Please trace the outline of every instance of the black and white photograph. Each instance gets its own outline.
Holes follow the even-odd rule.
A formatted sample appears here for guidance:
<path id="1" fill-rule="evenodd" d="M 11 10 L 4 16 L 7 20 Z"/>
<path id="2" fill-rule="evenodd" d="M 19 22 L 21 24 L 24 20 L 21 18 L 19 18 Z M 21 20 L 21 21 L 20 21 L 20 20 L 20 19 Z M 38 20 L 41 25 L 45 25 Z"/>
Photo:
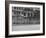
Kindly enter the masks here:
<path id="1" fill-rule="evenodd" d="M 42 35 L 45 34 L 43 33 L 44 32 L 44 26 L 43 27 L 44 23 L 43 22 L 44 22 L 44 16 L 43 16 L 44 14 L 43 12 L 45 11 L 43 9 L 44 9 L 44 6 L 43 5 L 44 5 L 44 3 L 31 3 L 29 4 L 29 2 L 27 3 L 27 2 L 24 2 L 22 3 L 22 2 L 21 3 L 20 2 L 19 3 L 18 2 L 16 3 L 14 2 L 14 3 L 10 3 L 8 6 L 9 9 L 8 9 L 8 13 L 9 15 L 8 15 L 8 18 L 9 20 L 8 20 L 8 34 L 9 36 L 15 36 L 18 35 L 19 36 L 20 35 L 20 36 L 29 35 L 29 36 L 31 35 L 31 36 L 36 34 L 36 35 Z M 29 34 L 30 34 L 30 35 Z"/>
<path id="2" fill-rule="evenodd" d="M 30 31 L 30 30 L 39 30 L 40 29 L 40 8 L 37 8 L 37 7 L 12 7 L 12 27 L 13 27 L 12 31 L 28 31 L 29 30 Z M 35 26 L 38 28 L 36 29 Z M 37 26 L 36 26 L 37 25 Z"/>
<path id="3" fill-rule="evenodd" d="M 10 20 L 9 21 L 12 21 L 10 22 L 11 26 L 9 25 L 9 27 L 12 27 L 12 29 L 11 29 L 13 32 L 17 32 L 17 31 L 20 32 L 20 31 L 25 31 L 26 32 L 26 31 L 37 31 L 38 30 L 39 31 L 43 27 L 40 25 L 42 20 L 41 18 L 42 18 L 42 14 L 41 13 L 42 13 L 42 11 L 43 9 L 42 9 L 42 6 L 39 6 L 39 5 L 22 5 L 22 4 L 9 4 L 10 11 L 9 11 L 11 13 L 11 15 L 9 15 L 10 16 Z M 41 16 L 41 18 L 40 17 Z M 41 26 L 41 28 L 40 27 Z M 40 15 L 41 14 L 41 15 Z M 42 23 L 43 23 L 43 22 Z"/>

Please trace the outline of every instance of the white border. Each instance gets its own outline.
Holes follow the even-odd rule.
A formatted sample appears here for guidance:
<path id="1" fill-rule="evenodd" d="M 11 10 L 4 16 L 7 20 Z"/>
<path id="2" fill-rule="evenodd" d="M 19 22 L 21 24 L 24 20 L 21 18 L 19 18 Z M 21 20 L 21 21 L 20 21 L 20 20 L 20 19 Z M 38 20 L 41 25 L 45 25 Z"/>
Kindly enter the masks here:
<path id="1" fill-rule="evenodd" d="M 42 18 L 43 14 L 43 9 L 42 5 L 29 5 L 17 4 L 9 4 L 9 35 L 13 35 L 22 34 L 28 34 L 28 33 L 32 34 L 37 33 L 43 33 L 43 16 Z M 12 31 L 12 7 L 35 7 L 40 8 L 40 30 L 39 30 L 35 31 L 37 30 L 33 31 Z"/>

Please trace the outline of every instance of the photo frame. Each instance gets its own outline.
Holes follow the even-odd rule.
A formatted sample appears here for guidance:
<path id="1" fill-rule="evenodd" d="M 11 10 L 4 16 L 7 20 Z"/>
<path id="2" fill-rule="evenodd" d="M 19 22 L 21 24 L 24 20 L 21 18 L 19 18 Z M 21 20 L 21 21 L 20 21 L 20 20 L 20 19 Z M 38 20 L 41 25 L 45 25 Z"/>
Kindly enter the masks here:
<path id="1" fill-rule="evenodd" d="M 9 1 L 7 2 L 6 0 L 5 5 L 5 36 L 8 37 L 16 37 L 29 36 L 34 36 L 41 35 L 45 35 L 45 3 L 39 2 L 31 2 L 17 1 Z"/>

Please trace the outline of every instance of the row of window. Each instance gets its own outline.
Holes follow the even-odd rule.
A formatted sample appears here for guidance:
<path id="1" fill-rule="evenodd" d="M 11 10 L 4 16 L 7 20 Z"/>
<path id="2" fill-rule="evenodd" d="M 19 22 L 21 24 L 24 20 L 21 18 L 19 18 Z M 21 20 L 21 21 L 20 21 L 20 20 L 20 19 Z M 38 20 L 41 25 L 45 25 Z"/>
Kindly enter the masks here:
<path id="1" fill-rule="evenodd" d="M 20 7 L 14 7 L 11 9 L 20 10 L 31 11 L 33 11 L 34 9 L 37 10 L 41 10 L 38 8 L 32 8 Z"/>
<path id="2" fill-rule="evenodd" d="M 30 13 L 18 11 L 14 11 L 14 13 L 13 11 L 14 15 L 22 15 L 26 17 L 33 16 L 33 13 Z"/>
<path id="3" fill-rule="evenodd" d="M 32 16 L 31 17 L 35 15 L 35 16 L 41 12 L 39 10 L 33 11 L 35 12 L 31 11 L 28 11 L 28 10 L 31 10 L 29 9 L 25 9 L 26 11 L 23 11 L 19 10 L 21 11 L 16 10 L 12 10 L 13 13 L 17 15 L 21 15 L 21 14 L 26 17 Z M 15 8 L 16 8 L 16 7 L 15 6 Z"/>
<path id="4" fill-rule="evenodd" d="M 21 7 L 13 7 L 13 9 L 18 10 L 20 10 L 31 11 L 34 9 L 32 8 L 27 8 L 23 7 L 25 8 Z"/>

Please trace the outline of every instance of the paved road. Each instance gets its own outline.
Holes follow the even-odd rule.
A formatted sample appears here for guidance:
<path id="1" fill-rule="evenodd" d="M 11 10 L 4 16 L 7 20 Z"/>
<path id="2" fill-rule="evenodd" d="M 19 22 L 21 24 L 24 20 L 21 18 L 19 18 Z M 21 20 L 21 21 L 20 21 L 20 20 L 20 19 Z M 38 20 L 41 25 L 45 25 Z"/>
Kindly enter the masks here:
<path id="1" fill-rule="evenodd" d="M 27 31 L 36 30 L 40 30 L 40 25 L 19 25 L 13 24 L 12 29 L 14 31 Z"/>

